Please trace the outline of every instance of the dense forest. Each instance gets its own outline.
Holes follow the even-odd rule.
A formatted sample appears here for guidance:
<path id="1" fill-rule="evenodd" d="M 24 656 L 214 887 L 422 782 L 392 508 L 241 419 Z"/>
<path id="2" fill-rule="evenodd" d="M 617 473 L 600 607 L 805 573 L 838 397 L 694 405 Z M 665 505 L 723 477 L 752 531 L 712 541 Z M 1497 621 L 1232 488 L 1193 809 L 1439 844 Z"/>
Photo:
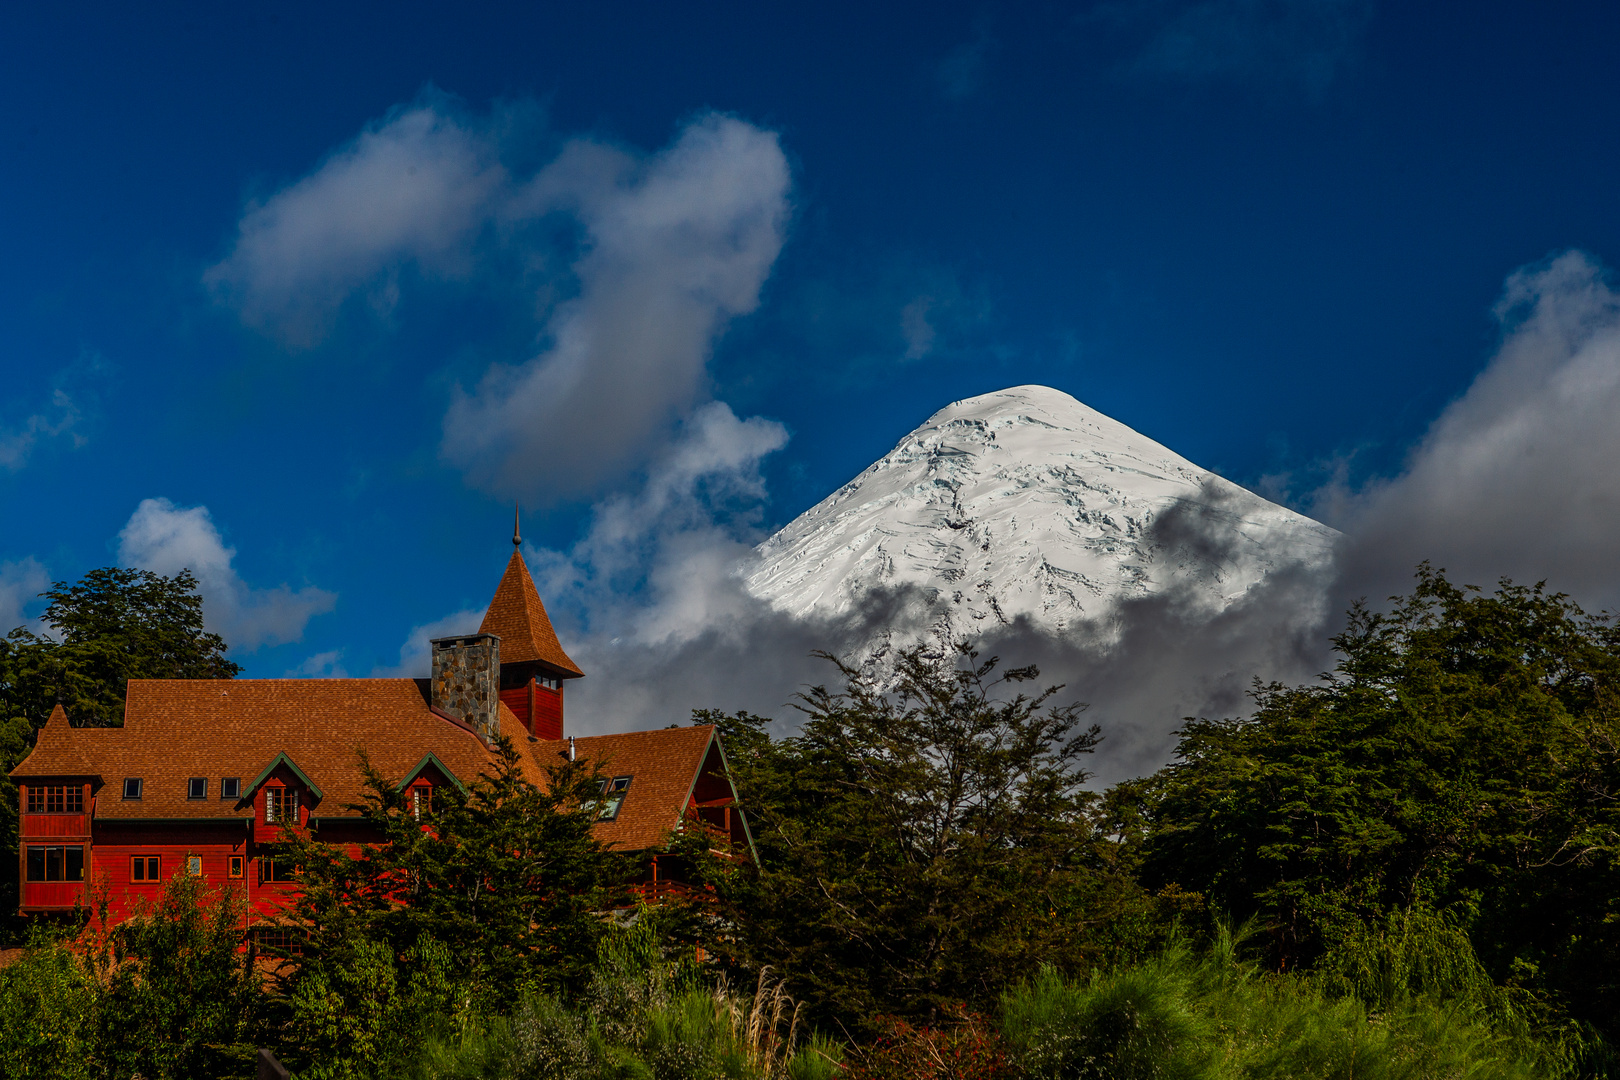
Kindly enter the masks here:
<path id="1" fill-rule="evenodd" d="M 295 835 L 287 847 L 303 883 L 294 932 L 245 954 L 236 900 L 180 875 L 148 916 L 102 932 L 92 924 L 4 924 L 18 955 L 0 973 L 0 1072 L 9 1077 L 168 1078 L 252 1075 L 254 1047 L 270 1047 L 297 1077 L 676 1078 L 934 1078 L 1589 1077 L 1620 1075 L 1611 1049 L 1620 1036 L 1620 627 L 1539 586 L 1460 587 L 1425 565 L 1407 595 L 1347 613 L 1333 670 L 1309 686 L 1256 685 L 1247 716 L 1184 721 L 1174 762 L 1156 774 L 1096 792 L 1084 767 L 1103 737 L 1065 690 L 963 645 L 954 657 L 905 654 L 885 682 L 828 655 L 829 684 L 804 690 L 791 732 L 765 717 L 700 710 L 691 721 L 719 725 L 759 851 L 757 866 L 714 856 L 704 841 L 677 838 L 696 899 L 627 907 L 628 861 L 594 841 L 587 804 L 598 780 L 582 764 L 559 764 L 545 793 L 522 780 L 514 751 L 420 830 L 383 777 L 371 773 L 364 813 L 389 840 L 353 857 Z M 16 630 L 0 646 L 0 756 L 14 765 L 57 699 L 89 723 L 119 724 L 124 681 L 150 675 L 233 676 L 223 641 L 204 633 L 193 581 L 109 569 L 51 589 L 43 633 Z M 16 789 L 0 783 L 0 830 L 16 845 Z M 15 909 L 15 860 L 3 860 L 2 904 Z"/>

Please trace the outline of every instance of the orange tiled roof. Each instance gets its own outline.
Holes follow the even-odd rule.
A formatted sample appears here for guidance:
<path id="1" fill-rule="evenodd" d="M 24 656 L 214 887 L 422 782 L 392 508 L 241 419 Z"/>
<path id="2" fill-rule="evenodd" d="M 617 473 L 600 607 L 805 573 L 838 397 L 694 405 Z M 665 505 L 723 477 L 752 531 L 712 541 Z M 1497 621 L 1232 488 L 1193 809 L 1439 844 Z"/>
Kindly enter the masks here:
<path id="1" fill-rule="evenodd" d="M 497 634 L 500 638 L 500 658 L 502 663 L 541 661 L 573 676 L 583 676 L 582 672 L 562 648 L 520 552 L 514 551 L 478 632 Z"/>
<path id="2" fill-rule="evenodd" d="M 577 755 L 582 759 L 599 763 L 606 776 L 632 776 L 632 781 L 616 820 L 598 823 L 594 831 L 600 841 L 624 851 L 639 851 L 662 846 L 668 834 L 683 820 L 688 802 L 715 734 L 713 725 L 691 726 L 575 739 Z M 567 757 L 568 740 L 531 742 L 530 747 L 536 761 L 547 766 Z"/>
<path id="3" fill-rule="evenodd" d="M 365 789 L 357 763 L 357 749 L 364 747 L 372 764 L 387 778 L 398 781 L 430 752 L 466 786 L 494 762 L 494 756 L 469 727 L 429 710 L 424 679 L 274 679 L 270 680 L 130 680 L 123 728 L 71 728 L 55 713 L 41 732 L 34 751 L 10 773 L 14 776 L 94 775 L 102 777 L 95 813 L 96 819 L 247 817 L 253 810 L 219 798 L 219 778 L 238 777 L 247 785 L 283 752 L 324 795 L 314 810 L 317 817 L 351 815 L 345 804 L 360 802 Z M 123 801 L 120 782 L 127 776 L 144 779 L 142 800 Z M 207 777 L 208 799 L 187 800 L 187 778 Z M 522 726 L 503 704 L 500 711 L 502 731 L 521 738 Z M 520 765 L 531 782 L 544 783 L 542 772 L 524 755 Z"/>

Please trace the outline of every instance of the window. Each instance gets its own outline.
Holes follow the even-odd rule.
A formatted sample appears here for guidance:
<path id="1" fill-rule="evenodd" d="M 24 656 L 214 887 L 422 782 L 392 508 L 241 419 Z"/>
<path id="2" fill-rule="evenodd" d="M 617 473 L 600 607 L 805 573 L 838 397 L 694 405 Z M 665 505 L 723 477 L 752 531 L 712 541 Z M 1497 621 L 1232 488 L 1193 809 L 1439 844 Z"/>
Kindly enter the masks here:
<path id="1" fill-rule="evenodd" d="M 292 861 L 284 857 L 280 858 L 266 856 L 260 858 L 260 881 L 265 882 L 291 882 L 296 880 L 295 865 Z"/>
<path id="2" fill-rule="evenodd" d="M 195 855 L 188 855 L 186 861 L 186 871 L 188 876 L 197 877 L 202 876 L 202 860 L 201 856 Z"/>
<path id="3" fill-rule="evenodd" d="M 557 677 L 545 675 L 541 675 L 536 678 L 538 685 L 544 688 L 555 691 L 560 690 L 560 681 Z"/>
<path id="4" fill-rule="evenodd" d="M 80 846 L 31 846 L 26 851 L 26 881 L 34 882 L 84 881 L 84 848 Z"/>
<path id="5" fill-rule="evenodd" d="M 156 882 L 160 880 L 160 858 L 156 856 L 133 856 L 131 862 L 131 882 Z"/>
<path id="6" fill-rule="evenodd" d="M 221 778 L 220 785 L 220 799 L 236 800 L 240 798 L 241 788 L 240 778 L 234 777 Z"/>
<path id="7" fill-rule="evenodd" d="M 298 789 L 270 787 L 265 790 L 265 823 L 288 823 L 296 825 L 298 821 Z"/>
<path id="8" fill-rule="evenodd" d="M 28 790 L 28 813 L 82 813 L 83 803 L 83 790 L 81 785 L 55 785 L 39 786 L 29 785 Z"/>
<path id="9" fill-rule="evenodd" d="M 142 798 L 143 782 L 142 778 L 125 778 L 123 782 L 123 799 L 128 800 L 138 800 Z"/>
<path id="10" fill-rule="evenodd" d="M 234 879 L 238 879 L 244 876 L 244 856 L 230 856 L 228 859 L 228 876 Z"/>
<path id="11" fill-rule="evenodd" d="M 598 804 L 588 803 L 587 808 L 593 805 L 599 805 L 598 820 L 610 821 L 615 820 L 619 813 L 632 777 L 624 776 L 603 780 L 601 788 L 602 796 Z"/>
<path id="12" fill-rule="evenodd" d="M 206 799 L 207 782 L 206 778 L 198 777 L 188 778 L 188 790 L 187 799 L 192 800 Z"/>
<path id="13" fill-rule="evenodd" d="M 297 928 L 274 926 L 268 927 L 255 927 L 252 932 L 253 941 L 259 950 L 279 954 L 302 955 L 305 937 Z"/>
<path id="14" fill-rule="evenodd" d="M 419 821 L 425 817 L 430 816 L 432 811 L 432 790 L 430 786 L 424 785 L 419 785 L 410 789 L 410 808 L 414 818 Z"/>

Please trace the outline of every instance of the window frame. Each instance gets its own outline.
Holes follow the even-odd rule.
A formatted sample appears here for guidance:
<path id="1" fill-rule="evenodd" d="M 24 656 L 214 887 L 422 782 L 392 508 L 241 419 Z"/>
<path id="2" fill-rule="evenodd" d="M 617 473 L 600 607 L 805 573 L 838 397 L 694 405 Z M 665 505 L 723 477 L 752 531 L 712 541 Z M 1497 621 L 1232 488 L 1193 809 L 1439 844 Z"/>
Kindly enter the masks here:
<path id="1" fill-rule="evenodd" d="M 428 784 L 414 784 L 409 790 L 410 804 L 409 808 L 414 820 L 420 821 L 425 817 L 431 817 L 433 812 L 433 787 Z"/>
<path id="2" fill-rule="evenodd" d="M 144 778 L 140 777 L 123 777 L 122 798 L 126 801 L 142 801 L 144 790 Z"/>
<path id="3" fill-rule="evenodd" d="M 203 861 L 201 855 L 191 854 L 186 855 L 185 868 L 187 876 L 196 877 L 201 877 L 203 873 Z"/>
<path id="4" fill-rule="evenodd" d="M 265 794 L 264 813 L 264 824 L 269 825 L 282 826 L 286 824 L 290 816 L 291 823 L 295 826 L 299 823 L 299 800 L 297 787 L 267 786 L 264 790 Z"/>
<path id="5" fill-rule="evenodd" d="M 230 855 L 227 861 L 227 876 L 232 879 L 242 879 L 245 875 L 245 858 L 241 855 Z"/>
<path id="6" fill-rule="evenodd" d="M 162 878 L 161 871 L 161 855 L 132 855 L 130 879 L 131 883 L 147 884 L 160 882 Z M 140 866 L 140 873 L 136 871 L 136 866 Z"/>
<path id="7" fill-rule="evenodd" d="M 207 777 L 189 777 L 187 783 L 187 801 L 199 801 L 207 799 Z M 200 785 L 200 793 L 198 793 L 198 785 Z"/>
<path id="8" fill-rule="evenodd" d="M 278 859 L 272 855 L 259 856 L 260 869 L 259 880 L 261 884 L 292 883 L 298 881 L 296 867 L 291 860 L 285 857 Z M 277 870 L 278 865 L 285 868 Z"/>
<path id="9" fill-rule="evenodd" d="M 591 803 L 596 812 L 596 821 L 603 822 L 615 821 L 620 814 L 633 778 L 633 774 L 603 779 L 599 792 L 599 798 Z"/>
<path id="10" fill-rule="evenodd" d="M 42 785 L 28 784 L 27 789 L 27 814 L 83 814 L 83 784 L 46 784 Z"/>
<path id="11" fill-rule="evenodd" d="M 220 782 L 220 800 L 241 800 L 241 777 L 221 777 Z M 231 785 L 230 791 L 227 793 L 227 785 Z"/>
<path id="12" fill-rule="evenodd" d="M 85 879 L 85 850 L 83 844 L 25 844 L 23 880 L 25 884 L 58 883 L 82 883 Z M 77 853 L 78 871 L 77 876 L 70 875 L 70 851 Z M 36 851 L 38 855 L 39 876 L 35 876 Z M 57 876 L 51 876 L 53 861 Z M 54 860 L 50 857 L 52 852 L 59 852 Z"/>

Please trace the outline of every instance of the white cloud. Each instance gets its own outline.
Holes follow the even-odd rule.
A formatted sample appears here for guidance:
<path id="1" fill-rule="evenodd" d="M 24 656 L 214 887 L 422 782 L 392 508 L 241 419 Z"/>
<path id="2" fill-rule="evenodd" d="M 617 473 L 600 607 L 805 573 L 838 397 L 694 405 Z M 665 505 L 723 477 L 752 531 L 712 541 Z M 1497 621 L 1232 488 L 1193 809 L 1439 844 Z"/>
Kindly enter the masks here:
<path id="1" fill-rule="evenodd" d="M 441 102 L 396 111 L 329 157 L 315 172 L 245 210 L 232 254 L 206 272 L 204 280 L 218 298 L 236 308 L 245 323 L 266 330 L 296 347 L 317 345 L 329 331 L 344 300 L 357 291 L 369 291 L 374 306 L 385 311 L 398 299 L 393 274 L 406 263 L 432 275 L 457 276 L 469 271 L 469 245 L 490 214 L 491 203 L 506 191 L 507 177 L 486 134 L 449 115 Z"/>
<path id="2" fill-rule="evenodd" d="M 332 609 L 336 595 L 311 586 L 295 590 L 284 584 L 270 589 L 252 589 L 240 577 L 232 565 L 237 550 L 225 546 L 206 506 L 180 508 L 166 498 L 143 499 L 119 535 L 119 563 L 170 577 L 187 568 L 197 577 L 207 628 L 222 635 L 231 646 L 244 650 L 299 640 L 309 619 Z"/>
<path id="3" fill-rule="evenodd" d="M 377 310 L 396 304 L 402 270 L 441 280 L 481 273 L 511 290 L 513 277 L 535 276 L 528 304 L 543 313 L 536 356 L 491 366 L 471 390 L 457 389 L 445 416 L 442 453 L 477 485 L 506 494 L 576 494 L 636 464 L 708 393 L 705 367 L 727 321 L 752 311 L 785 239 L 792 177 L 775 134 L 719 113 L 698 117 L 663 151 L 645 157 L 589 139 L 568 140 L 551 160 L 526 177 L 515 176 L 500 162 L 534 154 L 511 125 L 472 122 L 436 98 L 389 115 L 298 181 L 244 212 L 233 252 L 204 275 L 207 285 L 246 322 L 299 347 L 322 342 L 350 297 L 366 295 Z M 555 280 L 560 265 L 569 264 L 568 281 Z"/>
<path id="4" fill-rule="evenodd" d="M 339 649 L 318 653 L 311 656 L 296 667 L 286 672 L 285 676 L 291 678 L 348 678 L 349 674 L 342 664 L 343 650 Z"/>
<path id="5" fill-rule="evenodd" d="M 65 436 L 72 438 L 76 445 L 82 445 L 83 439 L 74 432 L 74 428 L 81 418 L 80 411 L 66 391 L 59 388 L 53 391 L 50 404 L 47 410 L 35 413 L 13 427 L 0 430 L 0 468 L 15 472 L 23 467 L 40 441 Z"/>
<path id="6" fill-rule="evenodd" d="M 1502 574 L 1527 582 L 1544 579 L 1594 605 L 1620 602 L 1620 565 L 1614 556 L 1620 527 L 1620 297 L 1595 259 L 1574 250 L 1510 275 L 1496 311 L 1503 333 L 1495 355 L 1467 391 L 1436 420 L 1399 477 L 1350 496 L 1338 489 L 1325 494 L 1352 534 L 1347 571 L 1354 582 L 1402 580 L 1421 558 L 1446 567 L 1455 578 L 1489 586 Z"/>
<path id="7" fill-rule="evenodd" d="M 39 603 L 39 596 L 51 583 L 45 567 L 31 556 L 16 561 L 0 562 L 0 637 L 15 628 L 24 625 L 33 630 L 39 630 L 37 619 L 27 619 L 27 609 Z"/>
<path id="8" fill-rule="evenodd" d="M 752 311 L 785 238 L 790 172 L 775 135 L 732 118 L 710 115 L 689 125 L 670 148 L 633 167 L 627 158 L 611 169 L 597 146 L 578 143 L 536 176 L 523 196 L 529 211 L 573 204 L 586 233 L 586 252 L 574 265 L 581 293 L 557 309 L 545 330 L 551 346 L 525 364 L 493 366 L 473 392 L 457 394 L 445 419 L 443 455 L 490 490 L 532 492 L 541 484 L 568 494 L 630 464 L 706 393 L 706 366 L 716 339 L 730 318 Z"/>
<path id="9" fill-rule="evenodd" d="M 914 360 L 924 358 L 933 348 L 938 333 L 929 320 L 930 309 L 934 303 L 933 296 L 921 295 L 908 302 L 901 312 L 901 332 L 906 344 L 903 360 Z"/>
<path id="10" fill-rule="evenodd" d="M 379 668 L 372 672 L 372 677 L 400 677 L 427 678 L 431 671 L 431 641 L 436 638 L 475 633 L 485 614 L 485 609 L 466 609 L 411 629 L 399 653 L 399 663 L 393 667 Z"/>

